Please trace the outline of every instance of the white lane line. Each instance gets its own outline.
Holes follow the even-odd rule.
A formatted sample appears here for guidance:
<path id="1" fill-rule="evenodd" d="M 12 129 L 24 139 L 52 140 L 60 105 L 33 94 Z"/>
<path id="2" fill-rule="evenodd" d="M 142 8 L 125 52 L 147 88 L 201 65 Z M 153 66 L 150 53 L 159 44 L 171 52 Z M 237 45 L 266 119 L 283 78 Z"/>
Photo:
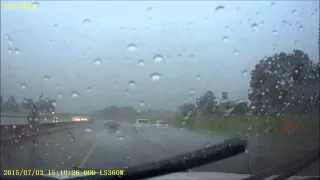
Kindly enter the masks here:
<path id="1" fill-rule="evenodd" d="M 91 155 L 94 150 L 96 146 L 96 144 L 93 144 L 91 148 L 83 160 L 79 167 L 79 168 L 83 168 L 85 164 Z"/>

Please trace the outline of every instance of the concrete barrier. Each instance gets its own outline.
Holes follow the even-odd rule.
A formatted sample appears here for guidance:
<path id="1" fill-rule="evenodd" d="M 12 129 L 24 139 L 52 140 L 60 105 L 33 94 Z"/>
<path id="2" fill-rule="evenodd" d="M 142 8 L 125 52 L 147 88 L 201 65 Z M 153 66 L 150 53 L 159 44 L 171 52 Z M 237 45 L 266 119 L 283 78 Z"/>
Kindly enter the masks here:
<path id="1" fill-rule="evenodd" d="M 8 140 L 18 138 L 24 138 L 21 135 L 25 137 L 43 134 L 57 130 L 76 126 L 80 124 L 89 123 L 93 123 L 90 121 L 84 121 L 80 122 L 66 122 L 50 123 L 46 123 L 38 124 L 38 126 L 35 126 L 35 132 L 32 132 L 33 128 L 32 126 L 28 124 L 10 125 L 1 125 L 1 134 L 0 139 L 1 141 L 6 140 Z"/>

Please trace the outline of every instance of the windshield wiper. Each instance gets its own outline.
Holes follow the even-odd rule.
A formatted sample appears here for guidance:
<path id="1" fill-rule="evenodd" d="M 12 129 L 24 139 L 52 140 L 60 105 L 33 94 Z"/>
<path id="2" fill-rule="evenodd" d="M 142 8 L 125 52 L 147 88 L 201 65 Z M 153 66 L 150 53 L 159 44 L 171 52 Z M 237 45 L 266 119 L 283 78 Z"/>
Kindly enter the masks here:
<path id="1" fill-rule="evenodd" d="M 84 180 L 93 179 L 121 179 L 125 180 L 140 179 L 144 179 L 167 174 L 172 173 L 185 171 L 189 169 L 218 161 L 227 158 L 231 157 L 244 152 L 247 146 L 247 142 L 243 140 L 237 138 L 233 138 L 227 140 L 220 144 L 198 150 L 171 158 L 166 159 L 151 163 L 148 163 L 126 169 L 124 176 L 101 176 L 97 175 L 93 176 L 87 176 L 71 178 L 70 179 Z M 81 171 L 85 169 L 75 167 L 73 168 Z"/>
<path id="2" fill-rule="evenodd" d="M 277 175 L 277 174 L 279 175 L 272 180 L 281 180 L 286 179 L 299 172 L 311 165 L 319 159 L 320 155 L 320 148 L 316 148 L 316 149 L 310 151 L 301 157 L 298 158 L 292 161 L 285 163 L 274 168 L 268 170 L 261 173 L 259 173 L 250 177 L 242 179 L 243 180 L 259 180 L 264 179 L 270 176 Z"/>

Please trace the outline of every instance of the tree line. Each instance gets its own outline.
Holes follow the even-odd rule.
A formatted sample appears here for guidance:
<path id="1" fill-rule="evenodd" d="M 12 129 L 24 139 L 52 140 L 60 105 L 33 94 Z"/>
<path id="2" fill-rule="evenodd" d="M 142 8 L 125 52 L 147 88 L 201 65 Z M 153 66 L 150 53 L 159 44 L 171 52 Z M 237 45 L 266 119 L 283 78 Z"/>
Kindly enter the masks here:
<path id="1" fill-rule="evenodd" d="M 55 112 L 56 108 L 56 100 L 47 98 L 38 100 L 39 101 L 35 101 L 31 98 L 23 98 L 22 102 L 19 104 L 13 96 L 11 96 L 5 101 L 4 102 L 2 95 L 1 98 L 1 112 L 29 112 L 33 106 L 35 104 L 39 112 L 45 113 L 46 112 Z"/>
<path id="2" fill-rule="evenodd" d="M 310 60 L 309 56 L 300 50 L 295 50 L 291 53 L 286 53 L 282 52 L 269 57 L 265 57 L 259 61 L 251 72 L 251 78 L 248 95 L 249 101 L 227 101 L 219 104 L 216 97 L 212 91 L 208 91 L 198 98 L 195 103 L 185 103 L 178 107 L 178 111 L 181 116 L 187 117 L 202 116 L 206 117 L 215 116 L 241 116 L 251 114 L 255 116 L 273 116 L 305 114 L 306 113 L 315 115 L 319 113 L 319 84 L 320 64 Z"/>

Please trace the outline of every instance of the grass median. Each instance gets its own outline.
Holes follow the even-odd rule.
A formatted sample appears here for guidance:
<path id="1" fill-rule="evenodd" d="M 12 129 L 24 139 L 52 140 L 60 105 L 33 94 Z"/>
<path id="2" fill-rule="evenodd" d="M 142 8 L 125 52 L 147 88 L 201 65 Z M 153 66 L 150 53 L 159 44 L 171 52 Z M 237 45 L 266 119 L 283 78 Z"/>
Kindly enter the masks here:
<path id="1" fill-rule="evenodd" d="M 189 129 L 193 131 L 208 133 L 219 135 L 230 136 L 245 136 L 258 137 L 260 136 L 274 138 L 280 141 L 292 141 L 292 143 L 313 143 L 319 140 L 319 116 L 279 116 L 277 117 L 212 117 L 208 118 L 202 117 L 196 117 L 185 120 L 181 117 L 176 117 L 168 120 L 169 124 L 175 127 Z M 289 121 L 289 120 L 295 123 L 296 129 L 293 133 L 289 135 L 284 130 L 285 123 Z"/>

